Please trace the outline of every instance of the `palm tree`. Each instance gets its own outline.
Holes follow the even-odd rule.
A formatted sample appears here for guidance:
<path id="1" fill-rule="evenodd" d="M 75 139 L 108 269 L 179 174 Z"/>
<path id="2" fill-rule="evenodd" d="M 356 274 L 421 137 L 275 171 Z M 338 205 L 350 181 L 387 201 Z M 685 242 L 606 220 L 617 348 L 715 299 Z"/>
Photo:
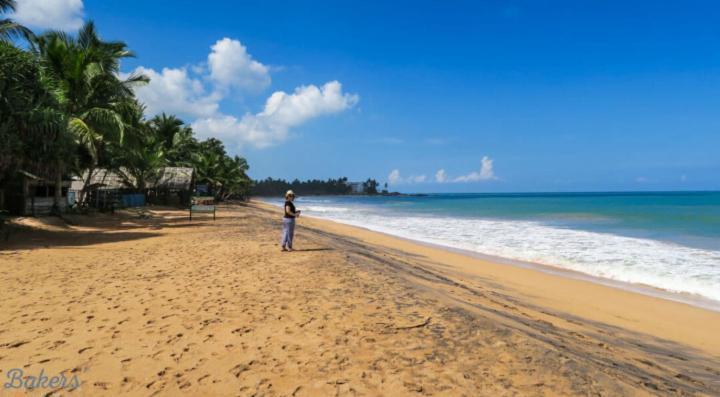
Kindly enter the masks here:
<path id="1" fill-rule="evenodd" d="M 146 191 L 148 182 L 157 179 L 161 170 L 166 164 L 164 141 L 163 137 L 155 133 L 148 123 L 143 118 L 144 106 L 135 101 L 131 101 L 123 108 L 123 116 L 126 132 L 126 138 L 122 145 L 112 145 L 110 150 L 111 168 L 122 177 L 126 185 L 142 192 Z"/>
<path id="2" fill-rule="evenodd" d="M 224 149 L 219 141 L 211 138 L 201 143 L 198 151 L 194 152 L 191 160 L 196 174 L 197 182 L 208 185 L 215 194 L 221 185 L 220 177 L 222 173 Z M 218 150 L 218 143 L 221 150 L 223 151 Z"/>
<path id="3" fill-rule="evenodd" d="M 164 112 L 161 114 L 156 116 L 150 120 L 150 124 L 154 129 L 156 134 L 162 138 L 166 149 L 170 149 L 173 145 L 176 134 L 180 134 L 184 127 L 184 122 L 180 119 L 173 115 L 168 115 Z"/>
<path id="4" fill-rule="evenodd" d="M 163 142 L 163 146 L 169 165 L 178 166 L 187 166 L 191 165 L 192 154 L 198 147 L 198 142 L 193 136 L 193 132 L 191 128 L 185 125 L 183 121 L 173 115 L 168 115 L 163 113 L 150 120 L 149 125 L 155 135 L 157 135 Z"/>
<path id="5" fill-rule="evenodd" d="M 221 186 L 218 194 L 221 199 L 226 199 L 232 196 L 244 196 L 250 187 L 251 181 L 247 175 L 246 172 L 249 168 L 246 160 L 238 156 L 231 158 L 226 155 L 222 162 L 221 172 L 218 178 Z"/>
<path id="6" fill-rule="evenodd" d="M 132 75 L 124 80 L 119 77 L 120 60 L 134 56 L 125 43 L 118 41 L 103 41 L 99 38 L 93 22 L 86 22 L 75 38 L 61 31 L 50 31 L 35 38 L 31 43 L 32 50 L 41 60 L 52 79 L 58 82 L 57 96 L 61 101 L 61 107 L 68 117 L 68 128 L 74 136 L 77 143 L 85 153 L 85 163 L 77 164 L 75 172 L 82 175 L 82 169 L 87 169 L 86 182 L 79 200 L 84 201 L 94 170 L 103 163 L 103 153 L 106 145 L 112 142 L 121 143 L 124 137 L 125 129 L 121 114 L 123 108 L 134 95 L 132 89 L 136 85 L 145 83 L 149 80 L 144 75 Z M 60 164 L 58 169 L 63 169 L 65 164 Z"/>
<path id="7" fill-rule="evenodd" d="M 32 31 L 25 27 L 8 18 L 0 19 L 0 41 L 7 42 L 22 37 L 29 41 L 32 39 L 33 35 Z M 3 14 L 10 12 L 14 12 L 16 9 L 16 0 L 0 0 L 0 13 Z"/>
<path id="8" fill-rule="evenodd" d="M 47 80 L 39 63 L 32 55 L 15 47 L 8 43 L 0 42 L 0 109 L 0 182 L 15 171 L 22 169 L 46 178 L 53 178 L 57 181 L 62 179 L 62 175 L 55 165 L 61 160 L 72 156 L 72 143 L 67 130 L 67 120 L 62 112 L 54 95 L 51 82 Z M 55 207 L 59 208 L 61 196 L 60 184 L 58 182 L 55 195 Z"/>

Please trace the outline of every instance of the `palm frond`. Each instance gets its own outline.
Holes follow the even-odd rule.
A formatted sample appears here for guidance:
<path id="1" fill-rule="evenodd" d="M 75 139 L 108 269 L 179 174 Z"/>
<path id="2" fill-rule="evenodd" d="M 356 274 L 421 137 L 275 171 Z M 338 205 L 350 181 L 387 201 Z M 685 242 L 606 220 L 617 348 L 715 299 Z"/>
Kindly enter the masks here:
<path id="1" fill-rule="evenodd" d="M 10 19 L 0 19 L 0 41 L 6 41 L 6 42 L 21 38 L 23 38 L 29 42 L 32 42 L 34 38 L 34 35 L 32 31 L 26 27 Z"/>
<path id="2" fill-rule="evenodd" d="M 15 0 L 0 0 L 0 13 L 8 13 L 16 11 L 16 8 L 17 4 Z"/>
<path id="3" fill-rule="evenodd" d="M 110 137 L 114 137 L 121 144 L 124 138 L 125 125 L 120 114 L 113 110 L 106 108 L 94 107 L 83 113 L 82 118 L 86 121 L 94 125 L 106 135 Z"/>
<path id="4" fill-rule="evenodd" d="M 147 75 L 140 73 L 134 72 L 128 76 L 125 80 L 122 80 L 122 84 L 126 86 L 132 87 L 149 83 L 151 79 Z"/>
<path id="5" fill-rule="evenodd" d="M 98 155 L 97 150 L 97 144 L 103 137 L 91 128 L 80 118 L 74 117 L 69 120 L 68 129 L 74 136 L 77 143 L 87 149 L 93 159 L 97 159 Z"/>

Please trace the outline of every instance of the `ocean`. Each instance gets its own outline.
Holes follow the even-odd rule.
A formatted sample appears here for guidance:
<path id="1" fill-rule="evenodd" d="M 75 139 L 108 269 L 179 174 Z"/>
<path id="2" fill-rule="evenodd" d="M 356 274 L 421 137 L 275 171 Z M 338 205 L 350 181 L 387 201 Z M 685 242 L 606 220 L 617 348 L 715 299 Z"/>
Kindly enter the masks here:
<path id="1" fill-rule="evenodd" d="M 295 203 L 304 215 L 327 219 L 422 242 L 520 262 L 570 270 L 603 279 L 648 286 L 671 292 L 707 299 L 720 303 L 720 192 L 625 192 L 619 193 L 441 194 L 414 196 L 300 196 Z M 266 199 L 269 203 L 282 205 L 282 199 Z"/>

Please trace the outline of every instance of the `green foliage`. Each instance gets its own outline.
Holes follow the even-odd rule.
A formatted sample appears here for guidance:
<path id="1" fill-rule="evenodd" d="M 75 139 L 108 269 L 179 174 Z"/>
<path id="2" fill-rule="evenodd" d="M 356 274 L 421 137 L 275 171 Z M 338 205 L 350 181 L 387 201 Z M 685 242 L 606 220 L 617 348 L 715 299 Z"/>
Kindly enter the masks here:
<path id="1" fill-rule="evenodd" d="M 109 156 L 110 168 L 117 172 L 124 180 L 126 185 L 142 192 L 147 188 L 148 182 L 158 177 L 161 170 L 167 163 L 162 139 L 143 118 L 145 107 L 136 101 L 127 102 L 122 108 L 121 122 L 124 126 L 125 138 L 121 144 L 108 145 L 107 149 Z"/>
<path id="2" fill-rule="evenodd" d="M 162 141 L 164 151 L 169 164 L 176 166 L 192 166 L 192 153 L 199 150 L 199 145 L 193 136 L 192 129 L 184 124 L 184 122 L 175 116 L 163 113 L 150 120 L 149 125 Z"/>
<path id="3" fill-rule="evenodd" d="M 249 189 L 251 182 L 246 173 L 249 167 L 245 159 L 237 156 L 233 157 L 228 156 L 222 143 L 218 139 L 211 138 L 207 140 L 199 143 L 198 147 L 192 154 L 190 162 L 194 167 L 196 172 L 197 183 L 202 184 L 207 184 L 215 196 L 221 199 L 225 199 L 233 197 L 238 198 L 245 198 L 249 193 Z"/>
<path id="4" fill-rule="evenodd" d="M 175 116 L 163 114 L 147 120 L 144 114 L 144 106 L 135 99 L 133 88 L 150 80 L 144 75 L 132 75 L 126 78 L 119 77 L 121 59 L 134 56 L 122 41 L 105 41 L 100 38 L 92 22 L 87 22 L 74 36 L 58 31 L 50 31 L 36 37 L 29 32 L 30 50 L 25 52 L 7 41 L 23 31 L 5 30 L 7 20 L 0 20 L 0 187 L 20 168 L 51 179 L 68 172 L 78 175 L 89 175 L 94 168 L 108 168 L 121 175 L 129 189 L 146 193 L 150 181 L 155 179 L 164 166 L 194 167 L 197 181 L 208 185 L 219 199 L 247 197 L 251 182 L 247 175 L 248 165 L 244 158 L 228 156 L 221 142 L 215 139 L 200 142 L 194 138 L 192 129 Z M 12 10 L 16 2 L 9 0 L 0 0 L 0 12 Z"/>
<path id="5" fill-rule="evenodd" d="M 377 191 L 378 183 L 376 180 L 372 179 L 368 179 L 367 181 L 363 182 L 363 191 L 365 194 L 374 195 L 378 194 L 378 189 Z"/>
<path id="6" fill-rule="evenodd" d="M 0 19 L 0 42 L 8 42 L 20 38 L 24 38 L 27 40 L 31 40 L 34 34 L 27 28 L 15 22 L 11 19 L 4 18 L 6 19 Z M 0 0 L 0 14 L 15 11 L 16 7 L 16 0 Z"/>
<path id="7" fill-rule="evenodd" d="M 121 116 L 122 109 L 134 96 L 131 87 L 149 81 L 143 76 L 132 76 L 125 80 L 119 78 L 119 67 L 121 59 L 134 56 L 123 42 L 101 40 L 92 22 L 87 22 L 74 37 L 59 31 L 49 31 L 35 38 L 31 43 L 32 50 L 45 68 L 50 79 L 55 82 L 55 95 L 63 111 L 69 117 L 68 130 L 73 133 L 76 142 L 87 155 L 81 157 L 91 162 L 76 164 L 76 170 L 109 165 L 104 152 L 108 143 L 120 143 L 124 138 L 125 126 Z"/>
<path id="8" fill-rule="evenodd" d="M 335 195 L 350 194 L 351 190 L 346 177 L 342 177 L 337 179 L 329 179 L 325 181 L 314 179 L 315 180 L 300 181 L 296 179 L 291 182 L 281 179 L 268 178 L 264 180 L 255 181 L 252 190 L 252 195 L 263 196 L 283 196 L 287 190 L 292 189 L 297 195 Z"/>
<path id="9" fill-rule="evenodd" d="M 43 70 L 39 62 L 32 55 L 9 44 L 0 42 L 0 181 L 19 168 L 41 175 L 51 175 L 57 161 L 72 151 L 71 143 L 66 127 L 67 119 L 60 109 L 51 89 L 44 82 Z"/>

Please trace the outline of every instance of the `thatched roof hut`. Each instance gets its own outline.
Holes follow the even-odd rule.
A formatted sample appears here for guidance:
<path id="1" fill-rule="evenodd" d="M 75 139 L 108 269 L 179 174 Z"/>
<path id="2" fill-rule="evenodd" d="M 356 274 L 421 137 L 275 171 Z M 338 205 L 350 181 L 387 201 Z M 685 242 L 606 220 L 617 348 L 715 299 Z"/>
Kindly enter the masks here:
<path id="1" fill-rule="evenodd" d="M 153 189 L 164 189 L 178 191 L 188 191 L 192 190 L 192 186 L 194 173 L 194 169 L 189 167 L 165 167 L 160 171 L 158 179 L 150 184 Z"/>
<path id="2" fill-rule="evenodd" d="M 194 169 L 189 167 L 165 167 L 158 171 L 158 177 L 153 180 L 149 180 L 147 184 L 147 189 L 178 191 L 191 191 L 193 182 Z M 125 172 L 119 173 L 105 169 L 96 169 L 93 173 L 90 182 L 90 186 L 99 190 L 117 190 L 132 189 L 136 180 L 132 176 Z M 73 188 L 82 189 L 82 184 L 78 185 L 74 184 Z M 83 181 L 87 179 L 87 170 L 83 176 Z"/>

